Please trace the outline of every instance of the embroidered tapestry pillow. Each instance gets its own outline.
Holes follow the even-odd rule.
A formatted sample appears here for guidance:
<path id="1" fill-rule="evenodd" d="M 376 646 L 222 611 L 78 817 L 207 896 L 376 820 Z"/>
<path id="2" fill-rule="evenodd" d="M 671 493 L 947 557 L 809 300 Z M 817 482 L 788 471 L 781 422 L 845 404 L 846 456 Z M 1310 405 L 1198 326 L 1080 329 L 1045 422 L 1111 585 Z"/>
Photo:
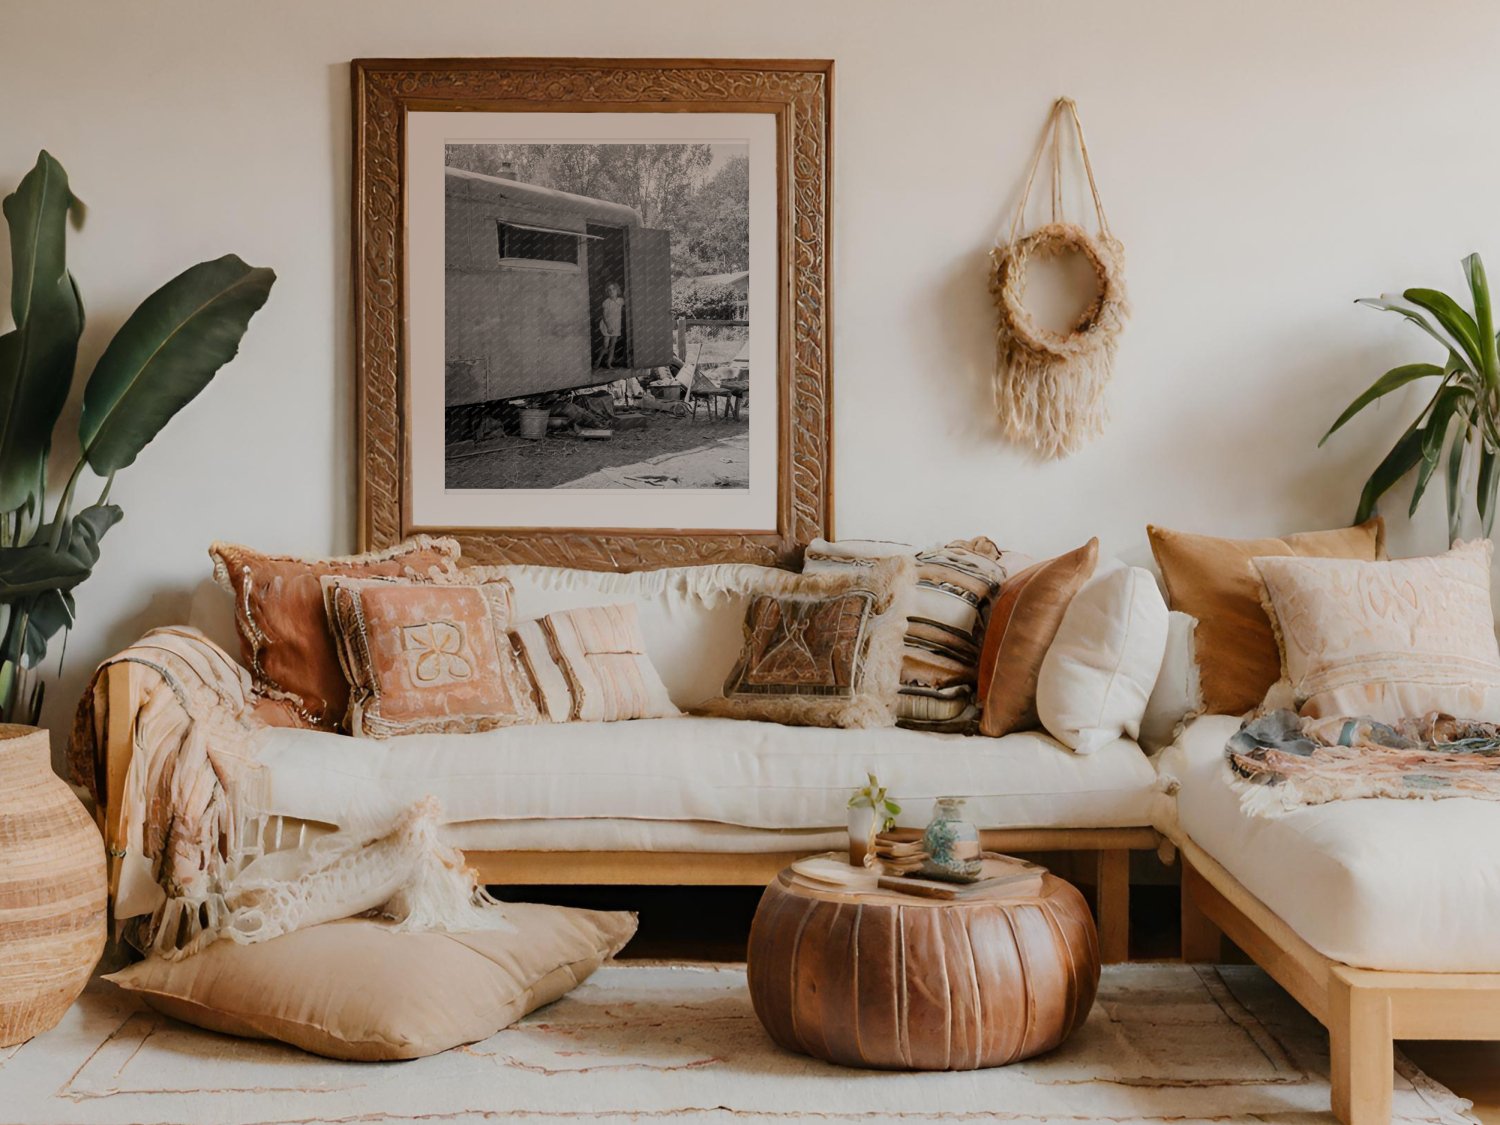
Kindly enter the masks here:
<path id="1" fill-rule="evenodd" d="M 1153 526 L 1146 528 L 1162 577 L 1170 609 L 1190 614 L 1199 621 L 1195 639 L 1204 708 L 1208 713 L 1238 715 L 1258 707 L 1270 686 L 1279 678 L 1280 662 L 1275 639 L 1261 602 L 1261 584 L 1251 561 L 1258 556 L 1297 556 L 1373 561 L 1384 557 L 1384 523 L 1377 517 L 1355 527 L 1259 539 L 1235 540 L 1178 532 Z"/>
<path id="2" fill-rule="evenodd" d="M 680 715 L 645 651 L 635 604 L 623 603 L 554 613 L 517 626 L 511 635 L 514 646 L 531 681 L 542 716 L 553 722 L 605 722 Z"/>
<path id="3" fill-rule="evenodd" d="M 1370 562 L 1282 557 L 1259 558 L 1254 564 L 1264 583 L 1266 608 L 1272 619 L 1283 655 L 1284 679 L 1267 699 L 1275 707 L 1289 702 L 1310 718 L 1369 717 L 1386 724 L 1439 712 L 1465 720 L 1500 721 L 1500 651 L 1495 638 L 1490 589 L 1492 544 L 1476 540 L 1436 557 Z"/>
<path id="4" fill-rule="evenodd" d="M 897 702 L 897 725 L 919 729 L 961 731 L 971 729 L 979 713 L 974 697 L 983 627 L 995 595 L 1008 575 L 1030 563 L 1021 556 L 1000 550 L 989 538 L 979 537 L 920 551 L 905 545 L 863 541 L 815 541 L 804 550 L 804 573 L 820 573 L 870 566 L 878 558 L 910 553 L 917 561 L 917 576 L 906 625 L 900 687 Z"/>
<path id="5" fill-rule="evenodd" d="M 511 612 L 511 585 L 503 580 L 477 584 L 408 582 L 389 579 L 355 579 L 332 576 L 322 579 L 327 614 L 350 691 L 348 728 L 356 736 L 383 738 L 415 733 L 469 733 L 540 721 L 530 685 L 515 658 L 508 634 Z"/>
<path id="6" fill-rule="evenodd" d="M 751 598 L 746 610 L 742 651 L 726 682 L 722 699 L 712 701 L 702 709 L 708 714 L 797 725 L 839 727 L 880 727 L 894 724 L 909 599 L 915 575 L 915 562 L 909 555 L 875 560 L 871 566 L 804 575 Z"/>
<path id="7" fill-rule="evenodd" d="M 567 994 L 626 944 L 636 930 L 636 915 L 527 903 L 507 903 L 503 910 L 515 929 L 452 933 L 434 931 L 396 932 L 388 921 L 360 917 L 322 924 L 252 945 L 222 939 L 190 957 L 174 961 L 154 957 L 131 965 L 106 979 L 143 998 L 152 1009 L 195 1026 L 243 1038 L 280 1040 L 315 1054 L 342 1060 L 371 1061 L 419 1058 L 490 1037 L 528 1013 Z"/>
<path id="8" fill-rule="evenodd" d="M 986 630 L 978 677 L 978 688 L 981 705 L 979 729 L 983 735 L 995 737 L 1040 726 L 1035 700 L 1041 664 L 1075 595 L 1094 572 L 1098 551 L 1097 537 L 1076 550 L 1029 567 L 1006 582 L 997 598 Z"/>
<path id="9" fill-rule="evenodd" d="M 321 577 L 332 575 L 355 577 L 389 576 L 416 579 L 452 573 L 460 549 L 457 541 L 419 536 L 385 551 L 322 559 L 267 554 L 241 546 L 215 542 L 210 548 L 216 582 L 232 596 L 243 662 L 251 672 L 257 693 L 283 703 L 286 720 L 325 730 L 339 729 L 347 711 L 348 689 L 324 609 Z"/>

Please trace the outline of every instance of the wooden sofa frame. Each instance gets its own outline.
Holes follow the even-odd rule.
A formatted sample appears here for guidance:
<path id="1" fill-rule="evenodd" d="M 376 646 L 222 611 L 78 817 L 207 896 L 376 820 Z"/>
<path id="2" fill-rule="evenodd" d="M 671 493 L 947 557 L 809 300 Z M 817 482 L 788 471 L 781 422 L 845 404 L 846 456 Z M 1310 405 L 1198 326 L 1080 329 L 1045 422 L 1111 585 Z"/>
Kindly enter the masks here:
<path id="1" fill-rule="evenodd" d="M 469 851 L 464 856 L 486 885 L 513 886 L 601 884 L 610 885 L 766 886 L 786 865 L 813 852 L 805 850 L 761 853 L 607 851 Z M 983 831 L 981 844 L 988 850 L 1007 852 L 1094 852 L 1094 878 L 1101 959 L 1106 964 L 1128 960 L 1131 850 L 1156 850 L 1161 839 L 1152 827 L 1083 829 L 1061 828 L 1023 828 Z M 120 799 L 131 758 L 143 676 L 155 674 L 140 664 L 122 661 L 105 669 L 108 713 L 105 736 L 106 784 L 98 819 L 110 853 L 110 901 L 117 887 L 117 851 Z"/>
<path id="2" fill-rule="evenodd" d="M 1321 955 L 1202 849 L 1188 839 L 1178 843 L 1182 864 L 1182 960 L 1213 963 L 1222 960 L 1222 939 L 1227 936 L 1327 1028 L 1330 1036 L 1332 1111 L 1344 1125 L 1388 1125 L 1391 1113 L 1395 1039 L 1500 1040 L 1500 974 L 1377 971 L 1356 968 Z"/>

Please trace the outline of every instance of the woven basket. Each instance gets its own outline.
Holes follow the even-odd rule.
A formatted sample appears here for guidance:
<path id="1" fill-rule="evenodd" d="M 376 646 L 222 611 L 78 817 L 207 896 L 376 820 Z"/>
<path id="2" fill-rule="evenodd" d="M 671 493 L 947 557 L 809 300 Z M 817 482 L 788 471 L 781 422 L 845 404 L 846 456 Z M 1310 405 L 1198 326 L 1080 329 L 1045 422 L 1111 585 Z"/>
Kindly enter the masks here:
<path id="1" fill-rule="evenodd" d="M 48 733 L 33 727 L 0 724 L 0 1047 L 15 1045 L 55 1026 L 83 988 L 105 945 L 107 888 L 104 850 L 100 833 L 79 801 L 51 768 Z"/>

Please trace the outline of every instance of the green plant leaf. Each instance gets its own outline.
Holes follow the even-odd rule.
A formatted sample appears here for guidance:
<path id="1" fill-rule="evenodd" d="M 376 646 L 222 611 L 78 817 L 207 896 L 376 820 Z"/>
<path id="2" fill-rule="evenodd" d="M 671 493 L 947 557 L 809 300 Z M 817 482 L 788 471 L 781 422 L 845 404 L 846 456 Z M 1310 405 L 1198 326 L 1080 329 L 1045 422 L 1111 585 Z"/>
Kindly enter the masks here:
<path id="1" fill-rule="evenodd" d="M 1426 421 L 1421 428 L 1421 459 L 1417 468 L 1418 473 L 1409 507 L 1408 516 L 1414 515 L 1430 480 L 1439 463 L 1453 418 L 1469 404 L 1470 394 L 1465 388 L 1447 385 L 1434 398 Z"/>
<path id="2" fill-rule="evenodd" d="M 1462 353 L 1462 344 L 1456 338 L 1429 319 L 1425 311 L 1407 301 L 1402 295 L 1386 294 L 1378 298 L 1364 298 L 1356 300 L 1356 304 L 1396 313 L 1416 325 L 1443 346 L 1445 350 L 1454 353 Z"/>
<path id="3" fill-rule="evenodd" d="M 1347 407 L 1319 442 L 1319 446 L 1325 444 L 1328 438 L 1372 402 L 1418 379 L 1443 375 L 1446 369 L 1430 363 L 1419 363 L 1399 366 L 1385 373 Z"/>
<path id="4" fill-rule="evenodd" d="M 76 287 L 66 268 L 65 251 L 67 215 L 74 202 L 62 165 L 44 151 L 13 193 L 3 200 L 3 212 L 10 232 L 12 267 L 11 309 L 16 328 L 0 337 L 0 511 L 13 512 L 38 494 L 54 426 L 68 397 L 84 317 Z"/>
<path id="5" fill-rule="evenodd" d="M 1398 481 L 1422 460 L 1423 431 L 1414 423 L 1398 440 L 1369 478 L 1362 492 L 1354 523 L 1363 523 L 1375 513 L 1378 500 Z"/>
<path id="6" fill-rule="evenodd" d="M 1456 435 L 1450 445 L 1446 475 L 1446 501 L 1448 524 L 1448 537 L 1450 545 L 1457 540 L 1461 524 L 1463 499 L 1461 486 L 1464 453 L 1473 429 L 1477 424 L 1478 409 L 1476 405 L 1470 412 L 1467 426 Z"/>
<path id="7" fill-rule="evenodd" d="M 1477 502 L 1484 535 L 1489 536 L 1492 531 L 1495 515 L 1495 504 L 1497 485 L 1500 485 L 1500 473 L 1496 470 L 1500 465 L 1500 456 L 1488 448 L 1484 448 L 1480 451 L 1477 490 Z"/>
<path id="8" fill-rule="evenodd" d="M 86 461 L 101 477 L 130 465 L 175 413 L 195 397 L 235 354 L 251 317 L 264 305 L 276 276 L 271 269 L 250 267 L 233 254 L 191 267 L 146 298 L 110 341 L 86 385 L 79 433 Z"/>
<path id="9" fill-rule="evenodd" d="M 67 552 L 53 549 L 46 543 L 35 543 L 17 547 L 0 547 L 0 600 L 9 601 L 50 590 L 69 590 L 89 576 L 90 568 Z"/>
<path id="10" fill-rule="evenodd" d="M 1438 323 L 1463 346 L 1463 350 L 1476 372 L 1484 372 L 1484 354 L 1477 326 L 1473 317 L 1448 295 L 1436 290 L 1424 288 L 1410 288 L 1403 293 L 1405 299 L 1431 313 Z"/>
<path id="11" fill-rule="evenodd" d="M 1487 282 L 1487 276 L 1480 255 L 1475 251 L 1464 258 L 1462 264 L 1474 305 L 1475 318 L 1484 360 L 1483 373 L 1487 386 L 1493 389 L 1500 387 L 1500 352 L 1498 352 L 1491 299 Z"/>

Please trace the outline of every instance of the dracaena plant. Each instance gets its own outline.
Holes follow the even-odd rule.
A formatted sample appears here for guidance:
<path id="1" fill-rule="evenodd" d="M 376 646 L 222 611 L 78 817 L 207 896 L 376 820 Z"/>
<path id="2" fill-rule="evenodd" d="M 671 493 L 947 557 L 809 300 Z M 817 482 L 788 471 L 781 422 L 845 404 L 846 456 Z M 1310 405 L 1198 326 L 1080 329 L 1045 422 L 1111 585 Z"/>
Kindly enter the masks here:
<path id="1" fill-rule="evenodd" d="M 1473 311 L 1443 292 L 1419 287 L 1356 302 L 1403 316 L 1437 342 L 1447 354 L 1446 362 L 1404 364 L 1385 373 L 1347 407 L 1323 438 L 1319 445 L 1368 405 L 1409 384 L 1426 379 L 1438 380 L 1432 395 L 1374 471 L 1362 490 L 1355 521 L 1360 523 L 1373 515 L 1381 497 L 1409 472 L 1417 472 L 1408 513 L 1413 516 L 1439 466 L 1443 466 L 1450 543 L 1458 538 L 1471 493 L 1485 536 L 1491 534 L 1496 514 L 1496 496 L 1500 481 L 1500 360 L 1490 295 L 1481 256 L 1475 252 L 1462 260 Z"/>
<path id="2" fill-rule="evenodd" d="M 32 671 L 45 659 L 50 641 L 74 623 L 74 589 L 89 576 L 100 558 L 100 540 L 123 516 L 120 506 L 107 502 L 113 480 L 236 353 L 251 316 L 265 303 L 276 275 L 268 268 L 251 268 L 233 254 L 190 267 L 147 297 L 124 322 L 99 357 L 85 383 L 76 437 L 77 458 L 49 510 L 48 464 L 59 419 L 73 387 L 79 342 L 86 318 L 80 292 L 66 265 L 67 225 L 83 213 L 61 165 L 45 151 L 2 206 L 11 242 L 13 329 L 0 336 L 0 721 L 35 723 L 41 709 L 43 683 Z M 103 482 L 97 499 L 74 510 L 86 467 Z"/>

